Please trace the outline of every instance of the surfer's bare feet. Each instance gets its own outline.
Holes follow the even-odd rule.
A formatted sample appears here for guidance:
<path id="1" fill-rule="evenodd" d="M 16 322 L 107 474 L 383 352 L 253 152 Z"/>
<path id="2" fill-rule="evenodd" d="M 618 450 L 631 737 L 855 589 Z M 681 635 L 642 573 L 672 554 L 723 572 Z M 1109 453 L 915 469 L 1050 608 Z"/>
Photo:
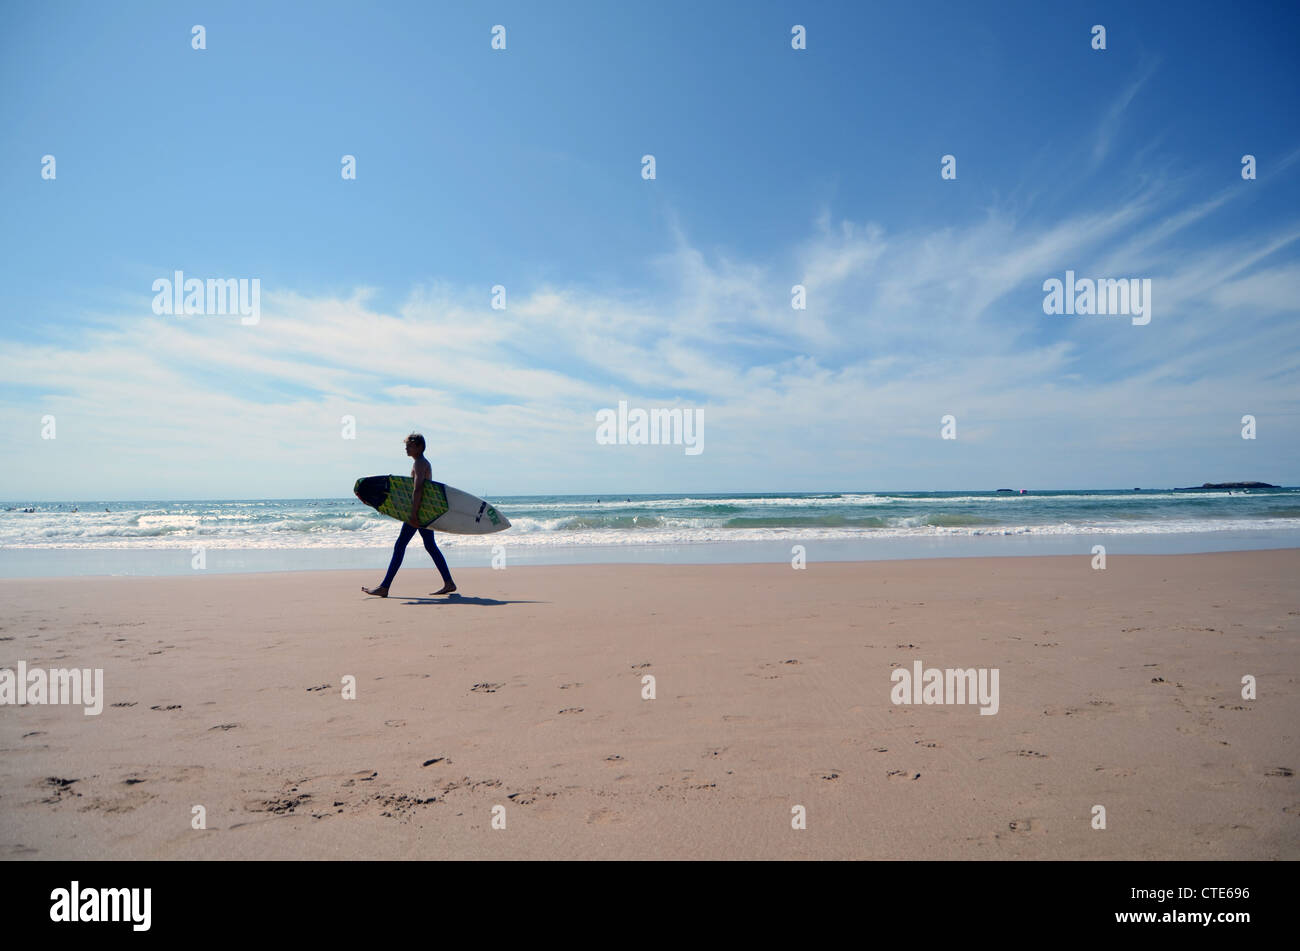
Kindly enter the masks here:
<path id="1" fill-rule="evenodd" d="M 363 592 L 369 595 L 385 598 L 388 596 L 388 588 L 386 587 L 367 588 L 363 586 L 362 588 Z"/>
<path id="2" fill-rule="evenodd" d="M 432 592 L 433 595 L 438 595 L 451 594 L 457 590 L 457 586 L 453 583 L 446 583 L 440 591 Z"/>

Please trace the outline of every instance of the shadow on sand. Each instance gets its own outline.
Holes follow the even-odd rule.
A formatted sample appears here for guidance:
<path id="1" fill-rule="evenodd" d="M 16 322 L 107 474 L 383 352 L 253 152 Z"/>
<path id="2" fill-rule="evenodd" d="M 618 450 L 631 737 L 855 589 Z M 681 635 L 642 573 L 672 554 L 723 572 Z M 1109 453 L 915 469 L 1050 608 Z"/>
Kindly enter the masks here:
<path id="1" fill-rule="evenodd" d="M 461 605 L 496 606 L 525 603 L 549 603 L 547 602 L 525 601 L 505 601 L 487 598 L 465 597 L 455 594 L 443 597 L 431 598 L 417 598 L 399 597 L 395 599 L 406 605 Z"/>

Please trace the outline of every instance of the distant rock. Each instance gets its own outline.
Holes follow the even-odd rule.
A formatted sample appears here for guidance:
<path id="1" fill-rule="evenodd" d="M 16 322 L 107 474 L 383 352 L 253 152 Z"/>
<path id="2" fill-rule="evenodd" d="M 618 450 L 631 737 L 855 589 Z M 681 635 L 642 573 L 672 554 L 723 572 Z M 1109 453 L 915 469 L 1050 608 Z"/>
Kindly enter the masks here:
<path id="1" fill-rule="evenodd" d="M 1192 491 L 1202 489 L 1270 489 L 1282 487 L 1262 482 L 1251 481 L 1247 482 L 1205 483 L 1200 486 L 1180 487 L 1173 491 Z"/>

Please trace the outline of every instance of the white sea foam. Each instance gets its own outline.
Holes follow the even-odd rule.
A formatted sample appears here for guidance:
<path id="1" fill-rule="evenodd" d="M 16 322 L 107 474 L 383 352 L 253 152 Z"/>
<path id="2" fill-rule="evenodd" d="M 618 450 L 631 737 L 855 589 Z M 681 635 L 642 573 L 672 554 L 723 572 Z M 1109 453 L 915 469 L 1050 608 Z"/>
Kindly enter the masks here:
<path id="1" fill-rule="evenodd" d="M 536 547 L 679 545 L 722 542 L 766 542 L 786 540 L 921 538 L 925 537 L 1162 535 L 1254 531 L 1296 531 L 1300 526 L 1298 519 L 1175 520 L 1153 523 L 1063 523 L 1032 525 L 958 526 L 901 525 L 881 528 L 801 527 L 728 528 L 717 526 L 670 524 L 636 531 L 608 528 L 565 530 L 521 520 L 505 533 L 476 536 L 438 534 L 439 544 L 449 547 L 506 545 Z M 193 531 L 165 533 L 159 528 L 67 534 L 54 537 L 41 533 L 0 539 L 0 548 L 31 548 L 187 548 L 199 543 L 210 549 L 364 548 L 392 546 L 396 524 L 387 518 L 340 531 L 337 526 L 299 526 L 282 529 L 273 534 L 229 533 L 201 527 Z"/>
<path id="2" fill-rule="evenodd" d="M 1204 490 L 1191 492 L 1070 492 L 1057 495 L 973 494 L 945 496 L 926 493 L 826 493 L 762 497 L 740 493 L 725 497 L 591 498 L 531 498 L 494 501 L 513 523 L 509 532 L 487 536 L 438 536 L 449 547 L 506 545 L 539 548 L 679 546 L 697 543 L 964 537 L 1157 535 L 1300 530 L 1300 496 L 1291 491 L 1243 494 Z M 341 549 L 391 547 L 399 525 L 351 499 L 323 500 L 148 503 L 79 503 L 83 511 L 72 511 L 72 504 L 37 506 L 37 512 L 0 511 L 0 549 L 182 549 L 200 545 L 213 549 Z"/>

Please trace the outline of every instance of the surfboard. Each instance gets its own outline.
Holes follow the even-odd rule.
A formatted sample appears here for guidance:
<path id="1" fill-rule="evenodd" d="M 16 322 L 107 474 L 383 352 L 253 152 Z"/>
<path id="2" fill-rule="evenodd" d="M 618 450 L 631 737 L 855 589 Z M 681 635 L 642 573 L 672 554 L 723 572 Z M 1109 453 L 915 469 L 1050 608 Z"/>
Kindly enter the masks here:
<path id="1" fill-rule="evenodd" d="M 426 481 L 418 519 L 423 527 L 454 534 L 486 534 L 502 531 L 510 527 L 510 521 L 487 502 L 471 494 L 436 481 Z M 360 501 L 383 514 L 404 522 L 409 518 L 415 482 L 409 476 L 381 475 L 361 478 L 354 483 L 354 493 Z"/>

